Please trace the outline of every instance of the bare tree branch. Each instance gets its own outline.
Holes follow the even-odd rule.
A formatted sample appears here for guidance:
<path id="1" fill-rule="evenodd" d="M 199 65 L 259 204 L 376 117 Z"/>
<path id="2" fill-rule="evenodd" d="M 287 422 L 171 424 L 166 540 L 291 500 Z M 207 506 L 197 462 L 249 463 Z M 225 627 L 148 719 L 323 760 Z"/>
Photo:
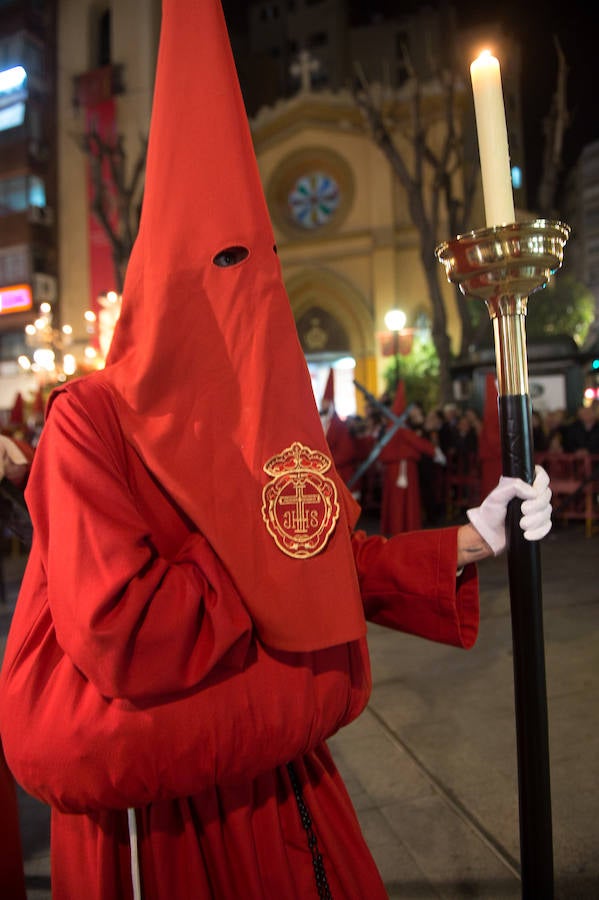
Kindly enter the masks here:
<path id="1" fill-rule="evenodd" d="M 537 194 L 538 207 L 541 214 L 550 217 L 555 214 L 559 177 L 562 165 L 563 147 L 564 136 L 570 123 L 570 115 L 568 111 L 566 95 L 568 68 L 559 40 L 554 35 L 554 41 L 557 57 L 557 74 L 556 87 L 552 100 L 550 111 L 544 122 L 544 135 L 545 139 L 542 168 L 542 173 Z"/>
<path id="2" fill-rule="evenodd" d="M 92 190 L 91 208 L 111 244 L 117 291 L 121 293 L 127 264 L 139 226 L 147 146 L 147 138 L 140 139 L 140 149 L 134 161 L 131 173 L 127 179 L 127 159 L 122 134 L 111 140 L 104 138 L 95 128 L 75 138 L 88 160 Z"/>
<path id="3" fill-rule="evenodd" d="M 417 76 L 404 50 L 404 66 L 411 74 L 409 99 L 405 86 L 401 98 L 396 98 L 395 116 L 378 104 L 362 70 L 358 71 L 358 81 L 354 89 L 354 99 L 363 116 L 374 141 L 387 158 L 395 175 L 405 191 L 411 219 L 419 235 L 421 260 L 427 282 L 432 312 L 432 334 L 440 363 L 440 390 L 442 399 L 448 402 L 452 397 L 452 386 L 450 370 L 451 352 L 447 328 L 447 314 L 441 285 L 443 274 L 435 259 L 434 250 L 446 235 L 440 233 L 443 210 L 452 234 L 464 232 L 472 206 L 475 186 L 474 165 L 466 163 L 458 118 L 460 111 L 457 74 L 446 71 L 438 76 L 425 97 L 422 83 Z M 459 293 L 457 304 L 462 326 L 462 350 L 472 342 L 473 327 L 465 298 Z M 407 141 L 410 151 L 410 164 L 401 148 L 398 137 Z M 404 126 L 406 110 L 409 116 L 410 128 Z M 435 127 L 434 143 L 430 132 Z M 444 127 L 441 136 L 439 130 L 440 122 Z"/>

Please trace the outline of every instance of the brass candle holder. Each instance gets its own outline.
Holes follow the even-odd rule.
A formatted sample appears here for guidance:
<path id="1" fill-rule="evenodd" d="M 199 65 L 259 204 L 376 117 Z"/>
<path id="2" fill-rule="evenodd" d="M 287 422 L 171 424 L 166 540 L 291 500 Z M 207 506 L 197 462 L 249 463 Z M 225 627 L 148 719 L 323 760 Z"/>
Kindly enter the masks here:
<path id="1" fill-rule="evenodd" d="M 482 229 L 461 235 L 440 245 L 436 250 L 437 259 L 444 265 L 448 280 L 458 284 L 463 294 L 484 300 L 493 323 L 496 355 L 499 395 L 528 394 L 528 382 L 525 331 L 524 327 L 528 298 L 531 293 L 546 286 L 550 279 L 561 266 L 563 259 L 563 249 L 570 233 L 569 227 L 561 222 L 540 219 L 529 223 L 519 223 Z"/>
<path id="2" fill-rule="evenodd" d="M 503 474 L 533 483 L 534 477 L 534 451 L 532 437 L 532 406 L 529 394 L 525 320 L 529 295 L 545 286 L 561 266 L 570 228 L 562 222 L 541 219 L 532 222 L 511 224 L 482 229 L 461 235 L 436 247 L 436 257 L 445 267 L 448 280 L 458 285 L 463 294 L 484 300 L 493 325 L 499 398 L 499 414 Z M 518 766 L 522 895 L 527 900 L 550 900 L 553 896 L 553 859 L 547 709 L 541 586 L 540 551 L 538 543 L 525 540 L 519 524 L 521 501 L 513 500 L 508 507 L 506 535 L 514 659 L 514 677 Z"/>

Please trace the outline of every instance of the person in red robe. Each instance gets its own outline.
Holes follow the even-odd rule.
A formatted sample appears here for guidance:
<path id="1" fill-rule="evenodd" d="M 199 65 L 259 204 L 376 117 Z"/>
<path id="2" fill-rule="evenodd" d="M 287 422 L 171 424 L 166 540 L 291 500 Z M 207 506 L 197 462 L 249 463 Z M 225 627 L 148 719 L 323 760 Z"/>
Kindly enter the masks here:
<path id="1" fill-rule="evenodd" d="M 122 309 L 105 369 L 62 386 L 52 394 L 26 491 L 35 536 L 8 638 L 0 679 L 0 731 L 9 768 L 23 788 L 50 805 L 52 900 L 204 900 L 307 900 L 311 897 L 382 899 L 387 895 L 325 741 L 364 709 L 371 688 L 366 620 L 465 648 L 473 645 L 478 629 L 477 561 L 504 549 L 506 505 L 514 495 L 524 498 L 521 525 L 533 540 L 549 530 L 549 488 L 540 474 L 532 487 L 512 478 L 497 486 L 467 525 L 387 539 L 354 530 L 359 510 L 332 464 L 283 281 L 219 0 L 164 0 L 142 220 L 126 277 Z"/>
<path id="2" fill-rule="evenodd" d="M 347 423 L 337 414 L 334 399 L 334 374 L 331 368 L 320 405 L 320 415 L 329 449 L 337 470 L 345 485 L 349 482 L 355 470 L 357 453 L 356 441 Z"/>
<path id="3" fill-rule="evenodd" d="M 380 529 L 381 533 L 388 536 L 422 528 L 422 508 L 420 486 L 419 463 L 423 456 L 441 459 L 440 450 L 430 441 L 419 433 L 415 428 L 402 426 L 382 449 L 379 458 L 384 467 L 382 495 Z M 392 409 L 395 415 L 400 416 L 405 409 L 405 396 L 403 382 L 399 382 Z"/>

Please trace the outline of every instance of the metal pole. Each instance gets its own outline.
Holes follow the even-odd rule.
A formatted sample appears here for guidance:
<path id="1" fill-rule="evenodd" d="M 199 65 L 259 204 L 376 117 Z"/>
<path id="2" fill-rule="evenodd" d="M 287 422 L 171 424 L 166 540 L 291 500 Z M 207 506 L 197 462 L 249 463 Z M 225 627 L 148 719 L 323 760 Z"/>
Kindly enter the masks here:
<path id="1" fill-rule="evenodd" d="M 520 527 L 521 501 L 516 499 L 509 503 L 506 521 L 507 558 L 512 630 L 518 772 L 522 894 L 523 900 L 551 900 L 554 890 L 548 724 L 544 646 L 540 548 L 538 543 L 526 540 Z M 534 479 L 534 456 L 532 436 L 532 406 L 529 395 L 525 332 L 525 309 L 516 304 L 516 310 L 508 312 L 500 309 L 493 318 L 499 394 L 499 415 L 502 451 L 502 470 L 504 475 L 520 478 L 531 484 Z"/>
<path id="2" fill-rule="evenodd" d="M 571 229 L 562 222 L 541 219 L 533 222 L 517 223 L 472 231 L 441 244 L 436 250 L 436 257 L 445 267 L 448 280 L 458 284 L 462 293 L 485 300 L 493 325 L 499 396 L 499 413 L 503 474 L 533 483 L 534 475 L 532 428 L 532 406 L 529 394 L 525 326 L 527 299 L 531 293 L 545 287 L 562 264 L 563 250 Z M 542 605 L 540 551 L 538 543 L 526 541 L 520 527 L 521 501 L 514 499 L 508 506 L 506 521 L 507 560 L 510 597 L 514 662 L 514 681 L 518 767 L 522 893 L 523 900 L 552 900 L 554 889 L 547 708 Z"/>

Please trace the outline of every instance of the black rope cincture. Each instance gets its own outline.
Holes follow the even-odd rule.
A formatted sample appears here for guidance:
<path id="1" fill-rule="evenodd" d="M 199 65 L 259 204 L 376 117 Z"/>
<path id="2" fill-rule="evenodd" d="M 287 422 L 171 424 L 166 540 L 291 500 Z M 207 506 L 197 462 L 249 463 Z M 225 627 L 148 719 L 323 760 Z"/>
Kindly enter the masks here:
<path id="1" fill-rule="evenodd" d="M 318 897 L 322 900 L 333 900 L 327 879 L 323 856 L 319 851 L 316 834 L 313 829 L 312 822 L 302 791 L 298 778 L 292 763 L 288 763 L 287 768 L 296 800 L 302 826 L 307 834 L 308 846 L 311 854 Z"/>

